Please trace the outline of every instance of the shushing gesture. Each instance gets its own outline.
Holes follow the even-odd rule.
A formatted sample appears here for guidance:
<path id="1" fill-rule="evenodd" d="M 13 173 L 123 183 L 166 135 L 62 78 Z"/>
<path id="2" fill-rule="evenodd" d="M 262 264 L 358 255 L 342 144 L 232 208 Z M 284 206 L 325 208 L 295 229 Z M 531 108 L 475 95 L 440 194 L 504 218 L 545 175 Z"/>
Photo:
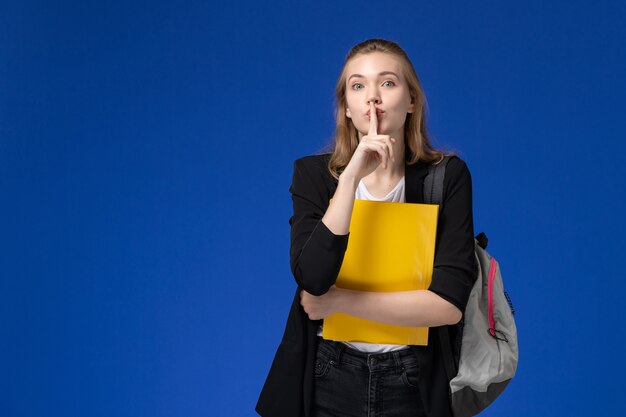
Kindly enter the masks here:
<path id="1" fill-rule="evenodd" d="M 380 164 L 385 170 L 389 164 L 394 161 L 393 145 L 397 140 L 387 135 L 379 135 L 377 131 L 378 127 L 378 121 L 377 110 L 372 100 L 370 103 L 370 121 L 368 134 L 362 137 L 350 161 L 343 172 L 354 177 L 359 180 L 373 172 Z"/>

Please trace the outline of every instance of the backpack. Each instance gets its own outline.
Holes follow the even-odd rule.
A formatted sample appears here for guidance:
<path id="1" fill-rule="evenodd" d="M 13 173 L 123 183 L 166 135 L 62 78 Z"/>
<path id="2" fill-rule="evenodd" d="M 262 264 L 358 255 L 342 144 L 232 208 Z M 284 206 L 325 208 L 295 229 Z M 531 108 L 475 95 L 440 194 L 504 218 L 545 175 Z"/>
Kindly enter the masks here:
<path id="1" fill-rule="evenodd" d="M 514 310 L 510 299 L 504 288 L 498 262 L 486 250 L 488 240 L 484 232 L 475 236 L 475 254 L 478 264 L 477 279 L 473 287 L 461 322 L 452 326 L 442 326 L 437 328 L 449 383 L 452 413 L 454 417 L 471 417 L 482 411 L 498 397 L 515 374 L 518 360 L 517 332 L 514 320 Z M 424 181 L 424 201 L 429 204 L 439 204 L 440 212 L 443 199 L 443 183 L 446 165 L 451 157 L 447 156 L 439 164 L 429 166 L 429 172 Z"/>

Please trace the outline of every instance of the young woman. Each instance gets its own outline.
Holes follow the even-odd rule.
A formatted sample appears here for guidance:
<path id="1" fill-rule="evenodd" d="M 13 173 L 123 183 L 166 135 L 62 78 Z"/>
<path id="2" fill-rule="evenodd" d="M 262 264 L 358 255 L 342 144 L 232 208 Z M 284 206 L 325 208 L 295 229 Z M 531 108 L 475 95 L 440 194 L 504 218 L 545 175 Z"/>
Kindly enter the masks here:
<path id="1" fill-rule="evenodd" d="M 424 94 L 412 64 L 407 55 L 396 43 L 380 39 L 370 39 L 353 47 L 347 57 L 336 87 L 337 112 L 335 141 L 332 153 L 301 158 L 295 161 L 291 190 L 294 210 L 291 219 L 291 268 L 298 285 L 283 337 L 256 407 L 257 412 L 264 417 L 310 416 L 315 417 L 346 416 L 451 416 L 446 375 L 437 335 L 437 327 L 456 324 L 461 318 L 476 275 L 472 210 L 471 176 L 464 162 L 456 156 L 448 162 L 444 184 L 443 208 L 439 215 L 432 282 L 427 290 L 380 293 L 345 290 L 334 286 L 347 246 L 350 220 L 355 199 L 423 203 L 423 181 L 430 165 L 442 160 L 444 153 L 433 148 L 426 132 Z M 336 311 L 370 320 L 404 326 L 430 327 L 428 346 L 414 346 L 335 342 L 321 339 L 323 319 Z"/>

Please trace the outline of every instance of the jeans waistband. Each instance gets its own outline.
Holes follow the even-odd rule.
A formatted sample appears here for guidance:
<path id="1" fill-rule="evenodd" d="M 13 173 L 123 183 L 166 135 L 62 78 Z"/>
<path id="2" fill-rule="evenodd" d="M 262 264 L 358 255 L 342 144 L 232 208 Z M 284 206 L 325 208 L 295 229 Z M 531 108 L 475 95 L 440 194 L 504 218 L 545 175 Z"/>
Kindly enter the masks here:
<path id="1" fill-rule="evenodd" d="M 399 368 L 403 367 L 408 368 L 417 366 L 417 358 L 409 347 L 405 349 L 380 353 L 374 353 L 362 352 L 349 347 L 342 343 L 318 337 L 318 349 L 322 355 L 326 355 L 330 360 L 339 364 L 346 363 L 367 368 L 371 371 L 381 370 L 389 368 Z"/>

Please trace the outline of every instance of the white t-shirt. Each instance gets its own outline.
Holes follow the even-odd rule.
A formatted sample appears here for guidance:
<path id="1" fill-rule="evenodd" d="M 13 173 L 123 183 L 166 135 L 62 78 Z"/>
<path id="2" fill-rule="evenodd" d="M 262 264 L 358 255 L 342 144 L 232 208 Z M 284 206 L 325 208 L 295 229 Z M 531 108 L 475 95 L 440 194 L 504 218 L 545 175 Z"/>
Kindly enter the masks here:
<path id="1" fill-rule="evenodd" d="M 366 200 L 392 202 L 405 202 L 405 177 L 402 177 L 395 187 L 383 198 L 378 198 L 370 194 L 362 180 L 360 181 L 355 192 L 355 198 L 361 200 Z M 360 351 L 372 353 L 380 353 L 403 349 L 407 347 L 407 345 L 388 344 L 376 344 L 360 342 L 342 342 L 352 348 Z M 322 327 L 320 324 L 317 335 L 322 336 Z"/>

